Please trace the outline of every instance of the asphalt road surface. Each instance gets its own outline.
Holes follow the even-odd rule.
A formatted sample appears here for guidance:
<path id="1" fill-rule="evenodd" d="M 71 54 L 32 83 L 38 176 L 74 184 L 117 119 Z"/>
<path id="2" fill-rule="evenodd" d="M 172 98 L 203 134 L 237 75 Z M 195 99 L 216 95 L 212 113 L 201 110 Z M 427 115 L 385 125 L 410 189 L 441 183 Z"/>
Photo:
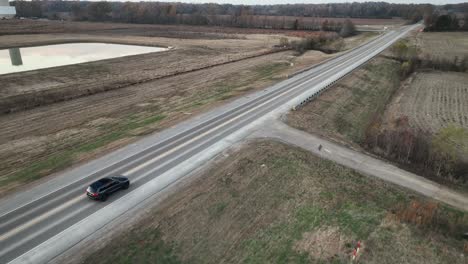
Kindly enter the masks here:
<path id="1" fill-rule="evenodd" d="M 7 263 L 11 261 L 15 263 L 41 263 L 46 262 L 74 243 L 78 243 L 86 235 L 83 226 L 99 229 L 100 225 L 90 227 L 90 223 L 103 223 L 118 215 L 117 211 L 124 210 L 127 202 L 133 199 L 135 203 L 150 191 L 144 187 L 168 171 L 176 169 L 185 161 L 202 153 L 208 153 L 214 144 L 274 111 L 291 101 L 306 93 L 313 95 L 325 88 L 324 84 L 338 79 L 361 65 L 408 32 L 418 26 L 416 25 L 389 32 L 357 48 L 269 88 L 248 96 L 215 110 L 201 117 L 197 117 L 158 136 L 150 137 L 106 157 L 66 172 L 47 182 L 30 190 L 7 198 L 0 201 L 0 263 Z M 131 186 L 128 190 L 117 192 L 105 202 L 90 201 L 85 194 L 86 187 L 92 182 L 99 178 L 113 175 L 124 175 L 130 178 Z M 113 210 L 105 215 L 96 213 L 107 211 Z M 81 228 L 71 232 L 70 227 Z M 203 164 L 190 164 L 197 167 Z M 75 231 L 83 229 L 82 233 Z"/>

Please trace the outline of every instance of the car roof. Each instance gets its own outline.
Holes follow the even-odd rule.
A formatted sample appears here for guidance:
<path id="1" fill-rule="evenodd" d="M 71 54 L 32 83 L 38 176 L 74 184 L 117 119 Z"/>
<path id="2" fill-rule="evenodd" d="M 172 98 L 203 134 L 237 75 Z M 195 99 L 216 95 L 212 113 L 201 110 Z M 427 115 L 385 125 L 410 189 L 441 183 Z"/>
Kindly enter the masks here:
<path id="1" fill-rule="evenodd" d="M 112 182 L 112 179 L 108 178 L 102 178 L 95 182 L 90 185 L 92 188 L 96 188 L 96 189 L 101 187 L 105 185 L 110 182 Z"/>

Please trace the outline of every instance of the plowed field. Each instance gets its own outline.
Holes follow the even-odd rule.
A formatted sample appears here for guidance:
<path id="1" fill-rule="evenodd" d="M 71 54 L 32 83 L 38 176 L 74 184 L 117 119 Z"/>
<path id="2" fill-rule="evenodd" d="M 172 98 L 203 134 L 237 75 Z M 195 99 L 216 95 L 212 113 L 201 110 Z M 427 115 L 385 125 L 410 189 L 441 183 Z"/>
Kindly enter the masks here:
<path id="1" fill-rule="evenodd" d="M 393 115 L 393 118 L 388 116 L 390 120 L 395 119 L 396 115 L 405 115 L 409 117 L 411 125 L 423 131 L 434 133 L 450 124 L 468 128 L 468 74 L 464 73 L 450 72 L 436 72 L 420 72 L 413 75 L 409 85 L 405 85 L 399 92 L 389 109 L 388 115 Z"/>

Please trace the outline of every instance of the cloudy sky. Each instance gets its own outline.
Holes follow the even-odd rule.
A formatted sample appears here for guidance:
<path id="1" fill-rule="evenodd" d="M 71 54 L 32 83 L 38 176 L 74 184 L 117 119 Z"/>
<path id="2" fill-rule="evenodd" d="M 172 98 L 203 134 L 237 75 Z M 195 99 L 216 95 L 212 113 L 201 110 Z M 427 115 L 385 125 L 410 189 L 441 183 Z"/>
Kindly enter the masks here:
<path id="1" fill-rule="evenodd" d="M 209 2 L 213 3 L 219 3 L 242 4 L 249 5 L 258 4 L 262 4 L 266 5 L 271 4 L 284 4 L 288 3 L 292 4 L 299 3 L 308 3 L 312 4 L 317 3 L 325 3 L 348 2 L 367 2 L 364 0 L 354 0 L 350 1 L 342 0 L 260 0 L 200 0 L 171 0 L 167 1 L 163 0 L 157 0 L 164 2 L 180 2 L 201 3 L 205 3 Z M 429 3 L 438 5 L 443 4 L 449 4 L 466 2 L 467 0 L 463 1 L 451 0 L 387 0 L 389 1 L 382 0 L 386 2 L 397 3 Z M 372 0 L 367 0 L 368 1 Z"/>

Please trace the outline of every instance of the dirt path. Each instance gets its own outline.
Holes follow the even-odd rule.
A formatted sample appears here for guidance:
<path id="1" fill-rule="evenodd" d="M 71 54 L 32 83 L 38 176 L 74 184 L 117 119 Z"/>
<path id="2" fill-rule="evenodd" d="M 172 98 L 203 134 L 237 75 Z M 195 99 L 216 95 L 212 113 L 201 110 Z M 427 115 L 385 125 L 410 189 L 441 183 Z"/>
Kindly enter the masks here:
<path id="1" fill-rule="evenodd" d="M 419 176 L 401 169 L 388 163 L 357 151 L 351 150 L 347 148 L 302 131 L 289 127 L 283 123 L 271 121 L 252 137 L 269 138 L 275 138 L 287 143 L 303 148 L 323 158 L 328 159 L 367 175 L 373 176 L 392 183 L 409 189 L 452 206 L 458 209 L 468 212 L 468 196 L 455 191 Z"/>

